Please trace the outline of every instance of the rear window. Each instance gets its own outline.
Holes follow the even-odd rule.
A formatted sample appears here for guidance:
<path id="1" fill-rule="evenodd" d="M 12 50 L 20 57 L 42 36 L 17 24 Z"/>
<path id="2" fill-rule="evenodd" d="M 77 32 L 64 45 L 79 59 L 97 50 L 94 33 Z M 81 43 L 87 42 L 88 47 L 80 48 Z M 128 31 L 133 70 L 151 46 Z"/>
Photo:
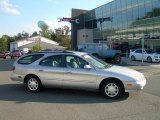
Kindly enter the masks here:
<path id="1" fill-rule="evenodd" d="M 44 56 L 44 54 L 38 54 L 34 55 L 29 55 L 24 57 L 19 60 L 18 61 L 19 64 L 30 64 L 34 62 Z"/>

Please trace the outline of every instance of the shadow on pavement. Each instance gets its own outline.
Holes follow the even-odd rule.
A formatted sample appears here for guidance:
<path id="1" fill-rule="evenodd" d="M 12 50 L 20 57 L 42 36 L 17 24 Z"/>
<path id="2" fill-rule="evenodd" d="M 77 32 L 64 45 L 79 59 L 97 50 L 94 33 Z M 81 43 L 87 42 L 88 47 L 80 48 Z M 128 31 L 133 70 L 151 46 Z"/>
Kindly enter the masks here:
<path id="1" fill-rule="evenodd" d="M 12 69 L 13 64 L 15 60 L 13 59 L 2 59 L 4 60 L 0 59 L 0 71 L 11 71 Z"/>
<path id="2" fill-rule="evenodd" d="M 160 65 L 159 61 L 158 63 L 156 62 L 149 63 L 145 61 L 142 63 L 142 61 L 132 61 L 128 58 L 124 57 L 122 57 L 122 61 L 120 65 L 123 66 L 160 66 Z"/>
<path id="3" fill-rule="evenodd" d="M 81 90 L 62 89 L 44 89 L 39 93 L 31 93 L 26 91 L 25 86 L 26 85 L 20 84 L 3 84 L 5 85 L 0 85 L 0 100 L 3 101 L 14 101 L 18 104 L 21 103 L 30 102 L 34 102 L 51 103 L 56 103 L 73 104 L 78 104 L 95 103 L 109 103 L 121 101 L 126 100 L 129 96 L 129 94 L 127 92 L 122 98 L 113 100 L 111 99 L 107 99 L 101 96 L 102 95 L 98 92 L 94 92 Z"/>

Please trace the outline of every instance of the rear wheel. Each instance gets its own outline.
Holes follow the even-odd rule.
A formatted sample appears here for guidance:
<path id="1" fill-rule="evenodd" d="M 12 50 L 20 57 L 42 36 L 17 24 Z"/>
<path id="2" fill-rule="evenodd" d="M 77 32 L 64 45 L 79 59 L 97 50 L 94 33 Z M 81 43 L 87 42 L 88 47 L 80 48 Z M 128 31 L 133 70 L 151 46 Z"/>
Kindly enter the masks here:
<path id="1" fill-rule="evenodd" d="M 150 57 L 148 57 L 147 60 L 148 63 L 151 63 L 152 62 L 152 58 Z"/>
<path id="2" fill-rule="evenodd" d="M 131 58 L 132 61 L 135 61 L 135 56 L 132 55 Z"/>
<path id="3" fill-rule="evenodd" d="M 41 82 L 38 77 L 34 76 L 29 76 L 26 80 L 26 87 L 29 92 L 39 92 L 41 90 L 42 86 Z"/>
<path id="4" fill-rule="evenodd" d="M 114 99 L 119 98 L 124 94 L 124 90 L 122 85 L 119 81 L 113 80 L 108 80 L 104 82 L 101 87 L 101 93 L 102 93 L 104 97 L 111 99 Z"/>

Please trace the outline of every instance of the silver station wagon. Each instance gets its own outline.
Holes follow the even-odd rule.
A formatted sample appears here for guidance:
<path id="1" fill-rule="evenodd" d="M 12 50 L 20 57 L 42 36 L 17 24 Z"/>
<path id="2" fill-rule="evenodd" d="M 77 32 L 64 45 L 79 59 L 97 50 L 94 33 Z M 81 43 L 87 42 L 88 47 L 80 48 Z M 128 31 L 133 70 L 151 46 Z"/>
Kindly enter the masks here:
<path id="1" fill-rule="evenodd" d="M 12 80 L 21 82 L 25 84 L 28 91 L 33 92 L 39 92 L 42 87 L 56 87 L 80 89 L 94 90 L 99 91 L 107 98 L 118 98 L 122 96 L 126 92 L 130 92 L 138 90 L 142 90 L 146 84 L 146 80 L 143 74 L 137 71 L 128 68 L 112 65 L 105 62 L 95 57 L 83 52 L 67 51 L 55 51 L 53 52 L 41 52 L 32 54 L 28 54 L 21 57 L 15 61 L 13 67 L 13 71 L 11 77 Z"/>

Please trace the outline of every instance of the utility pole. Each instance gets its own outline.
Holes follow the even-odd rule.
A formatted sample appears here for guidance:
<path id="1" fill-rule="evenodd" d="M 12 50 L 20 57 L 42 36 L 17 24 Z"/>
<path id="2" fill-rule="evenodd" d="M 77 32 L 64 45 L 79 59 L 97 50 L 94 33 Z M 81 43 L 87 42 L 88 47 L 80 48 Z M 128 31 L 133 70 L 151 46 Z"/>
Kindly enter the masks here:
<path id="1" fill-rule="evenodd" d="M 142 51 L 142 66 L 144 62 L 144 38 L 141 39 Z"/>
<path id="2" fill-rule="evenodd" d="M 112 18 L 111 17 L 107 17 L 105 18 L 101 18 L 95 19 L 96 23 L 100 22 L 98 23 L 100 23 L 100 29 L 101 33 L 102 41 L 104 41 L 104 36 L 102 28 L 102 23 L 105 21 L 112 21 Z"/>

